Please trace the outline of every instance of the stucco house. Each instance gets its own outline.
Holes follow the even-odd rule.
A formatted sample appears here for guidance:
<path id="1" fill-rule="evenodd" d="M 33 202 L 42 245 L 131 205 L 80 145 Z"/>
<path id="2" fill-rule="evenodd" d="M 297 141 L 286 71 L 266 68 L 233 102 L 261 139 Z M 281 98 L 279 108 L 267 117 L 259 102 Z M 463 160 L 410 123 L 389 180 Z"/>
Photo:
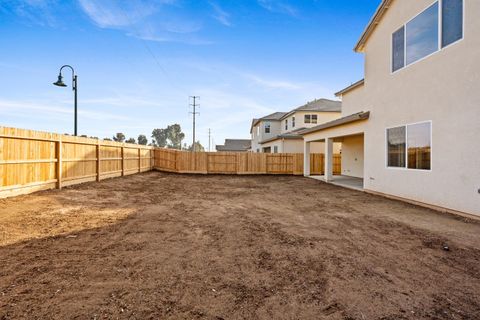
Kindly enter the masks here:
<path id="1" fill-rule="evenodd" d="M 413 1 L 383 0 L 355 47 L 355 52 L 365 54 L 365 78 L 338 92 L 337 96 L 342 99 L 342 118 L 303 131 L 306 175 L 309 176 L 309 156 L 312 142 L 324 142 L 326 158 L 324 180 L 334 182 L 339 178 L 332 176 L 332 142 L 342 142 L 342 173 L 346 176 L 356 177 L 366 191 L 385 195 L 449 211 L 480 215 L 480 92 L 477 87 L 480 80 L 480 18 L 480 0 L 417 0 Z"/>
<path id="2" fill-rule="evenodd" d="M 342 105 L 340 101 L 336 101 L 325 99 L 317 99 L 304 105 L 294 109 L 289 112 L 278 112 L 259 119 L 254 119 L 251 126 L 252 144 L 252 152 L 279 153 L 303 153 L 303 136 L 298 132 L 313 127 L 320 123 L 326 122 L 340 117 Z M 323 153 L 323 144 L 319 143 L 312 146 L 317 153 Z M 339 152 L 339 145 L 336 151 Z"/>

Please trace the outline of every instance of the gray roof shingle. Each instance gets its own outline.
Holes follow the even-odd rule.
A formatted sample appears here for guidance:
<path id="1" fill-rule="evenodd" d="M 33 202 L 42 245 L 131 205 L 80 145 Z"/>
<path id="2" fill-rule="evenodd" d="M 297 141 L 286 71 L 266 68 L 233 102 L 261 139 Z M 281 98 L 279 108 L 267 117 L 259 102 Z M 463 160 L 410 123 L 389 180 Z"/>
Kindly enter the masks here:
<path id="1" fill-rule="evenodd" d="M 251 140 L 247 139 L 225 139 L 225 144 L 223 145 L 216 145 L 216 150 L 219 151 L 247 151 L 251 146 Z"/>

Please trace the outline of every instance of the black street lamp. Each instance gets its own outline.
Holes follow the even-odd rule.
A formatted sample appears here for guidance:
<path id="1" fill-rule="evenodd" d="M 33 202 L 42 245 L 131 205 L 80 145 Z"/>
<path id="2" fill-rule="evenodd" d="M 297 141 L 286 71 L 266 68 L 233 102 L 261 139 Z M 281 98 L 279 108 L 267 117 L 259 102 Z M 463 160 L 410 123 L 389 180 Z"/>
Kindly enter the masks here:
<path id="1" fill-rule="evenodd" d="M 77 76 L 75 73 L 74 68 L 69 65 L 65 65 L 60 68 L 60 69 L 58 77 L 58 80 L 54 83 L 53 84 L 60 87 L 67 87 L 67 85 L 63 82 L 62 69 L 66 67 L 70 68 L 72 71 L 72 88 L 74 92 L 74 135 L 77 136 Z"/>

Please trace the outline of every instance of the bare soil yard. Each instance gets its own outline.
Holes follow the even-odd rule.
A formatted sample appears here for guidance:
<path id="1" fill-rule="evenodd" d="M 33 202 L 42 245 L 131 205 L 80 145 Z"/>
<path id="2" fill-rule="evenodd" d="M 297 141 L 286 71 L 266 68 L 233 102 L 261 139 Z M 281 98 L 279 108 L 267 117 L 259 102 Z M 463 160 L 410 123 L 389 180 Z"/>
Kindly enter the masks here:
<path id="1" fill-rule="evenodd" d="M 143 174 L 38 193 L 0 201 L 0 319 L 313 319 L 480 319 L 480 224 L 410 205 L 300 177 L 258 176 L 191 176 L 151 172 Z M 443 250 L 443 244 L 448 244 L 450 251 Z"/>

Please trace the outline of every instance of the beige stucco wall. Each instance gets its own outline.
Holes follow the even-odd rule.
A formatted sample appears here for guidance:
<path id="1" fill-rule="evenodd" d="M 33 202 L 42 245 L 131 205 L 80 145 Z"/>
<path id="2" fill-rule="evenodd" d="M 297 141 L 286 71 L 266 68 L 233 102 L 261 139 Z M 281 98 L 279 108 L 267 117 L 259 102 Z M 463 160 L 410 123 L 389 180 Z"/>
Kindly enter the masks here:
<path id="1" fill-rule="evenodd" d="M 365 46 L 365 82 L 363 104 L 369 107 L 371 112 L 370 119 L 366 122 L 365 145 L 365 188 L 376 191 L 464 212 L 480 215 L 480 90 L 480 20 L 477 15 L 480 10 L 480 1 L 466 0 L 464 39 L 430 56 L 391 75 L 391 35 L 402 25 L 434 2 L 430 0 L 401 1 L 395 0 Z M 432 171 L 421 171 L 386 168 L 386 147 L 385 128 L 417 122 L 432 121 Z"/>
<path id="2" fill-rule="evenodd" d="M 274 153 L 274 146 L 278 146 L 278 153 L 303 153 L 303 139 L 294 139 L 296 140 L 288 139 L 283 140 L 279 139 L 278 140 L 272 141 L 261 145 L 262 148 L 271 147 L 271 152 Z M 324 150 L 323 143 L 319 143 L 312 149 L 312 153 L 323 153 Z"/>
<path id="3" fill-rule="evenodd" d="M 361 85 L 349 91 L 342 96 L 342 117 L 343 117 L 360 112 L 365 111 L 369 111 L 370 107 L 366 103 L 364 85 Z"/>
<path id="4" fill-rule="evenodd" d="M 296 140 L 288 139 L 283 140 L 279 139 L 274 141 L 262 144 L 262 148 L 271 147 L 271 152 L 274 153 L 274 146 L 278 146 L 278 153 L 304 153 L 304 143 L 302 139 L 294 139 Z M 323 142 L 317 142 L 311 144 L 311 153 L 324 153 L 325 147 Z M 334 143 L 334 153 L 340 153 L 342 147 L 341 143 Z"/>
<path id="5" fill-rule="evenodd" d="M 355 136 L 349 136 L 342 139 L 342 175 L 354 177 L 363 178 L 364 176 L 364 139 L 363 135 L 357 135 Z"/>

